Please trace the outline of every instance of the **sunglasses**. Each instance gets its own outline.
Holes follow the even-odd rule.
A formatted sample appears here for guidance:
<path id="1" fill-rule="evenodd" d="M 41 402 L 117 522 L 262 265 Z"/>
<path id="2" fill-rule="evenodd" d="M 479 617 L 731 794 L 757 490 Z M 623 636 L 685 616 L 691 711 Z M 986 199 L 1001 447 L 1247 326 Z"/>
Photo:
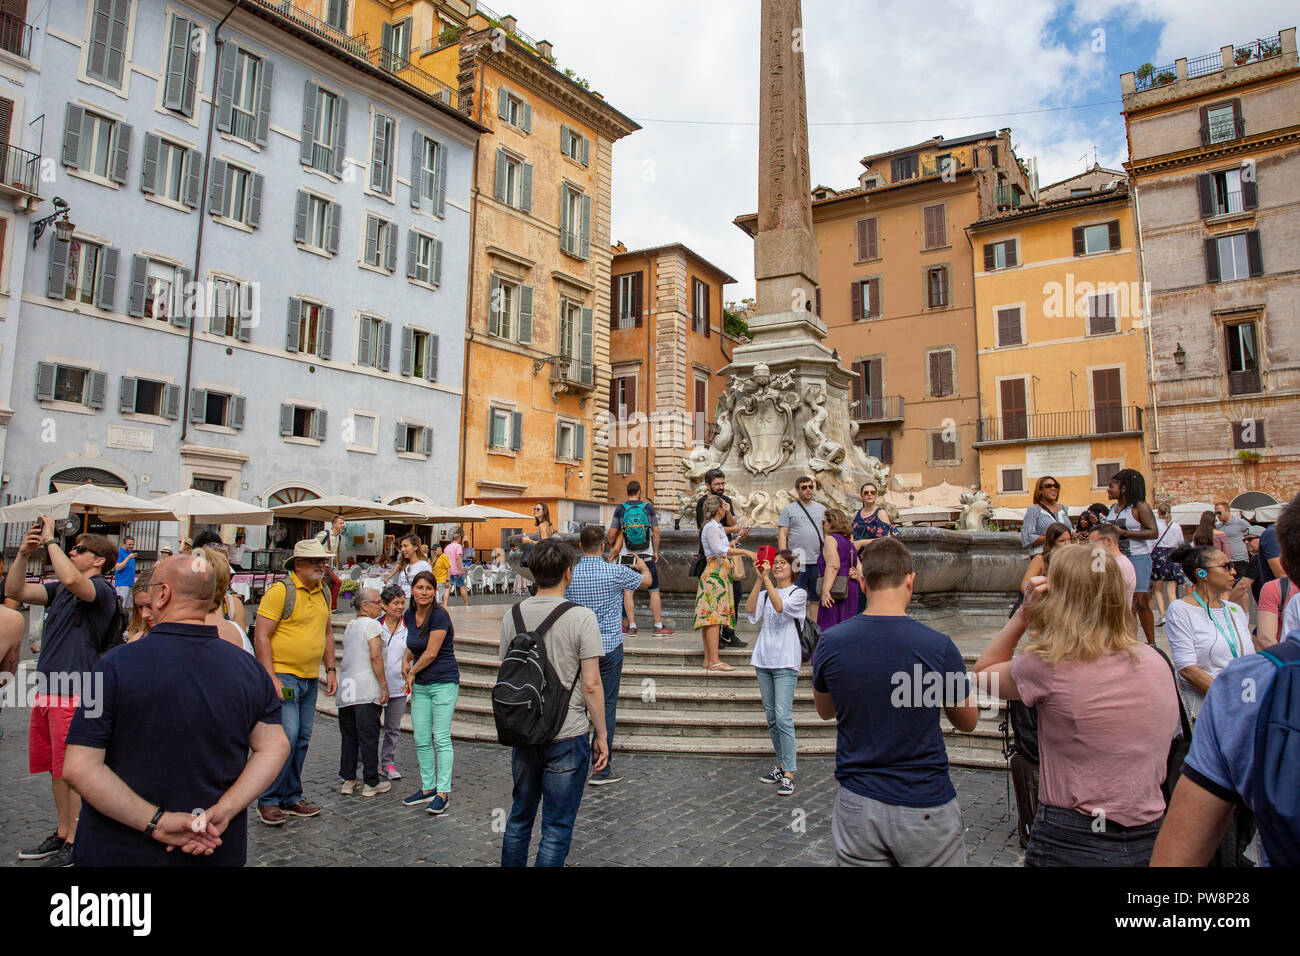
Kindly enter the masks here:
<path id="1" fill-rule="evenodd" d="M 1059 485 L 1052 483 L 1045 483 L 1040 487 L 1044 490 L 1052 489 L 1053 490 L 1059 490 Z"/>
<path id="2" fill-rule="evenodd" d="M 77 544 L 69 552 L 70 555 L 76 555 L 90 552 L 90 548 L 81 544 Z"/>

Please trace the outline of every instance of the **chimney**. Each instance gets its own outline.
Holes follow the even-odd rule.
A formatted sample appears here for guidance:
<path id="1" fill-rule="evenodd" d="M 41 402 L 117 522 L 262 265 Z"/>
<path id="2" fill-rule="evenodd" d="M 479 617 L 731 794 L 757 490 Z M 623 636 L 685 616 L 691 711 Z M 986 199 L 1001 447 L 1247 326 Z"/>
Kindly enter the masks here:
<path id="1" fill-rule="evenodd" d="M 550 61 L 554 61 L 553 50 L 553 46 L 551 42 L 547 40 L 540 40 L 536 45 L 537 52 L 545 60 Z"/>
<path id="2" fill-rule="evenodd" d="M 511 15 L 507 15 L 501 18 L 501 26 L 507 33 L 512 34 L 516 32 L 518 19 Z"/>

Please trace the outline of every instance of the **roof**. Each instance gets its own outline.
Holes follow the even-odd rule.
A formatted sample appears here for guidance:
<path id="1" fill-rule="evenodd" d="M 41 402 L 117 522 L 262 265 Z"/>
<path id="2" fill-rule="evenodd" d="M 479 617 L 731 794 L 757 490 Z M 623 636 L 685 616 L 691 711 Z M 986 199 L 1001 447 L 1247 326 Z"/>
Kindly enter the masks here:
<path id="1" fill-rule="evenodd" d="M 688 256 L 707 266 L 713 271 L 723 277 L 726 283 L 731 284 L 739 281 L 724 270 L 680 242 L 654 246 L 614 253 L 612 261 L 627 257 L 647 255 L 658 252 L 673 249 L 679 249 Z"/>
<path id="2" fill-rule="evenodd" d="M 911 146 L 901 147 L 868 155 L 862 158 L 861 162 L 865 167 L 871 161 L 881 158 L 922 149 L 960 146 L 984 140 L 996 139 L 1000 136 L 996 130 L 969 135 L 955 139 L 946 139 L 938 137 L 934 137 Z"/>
<path id="3" fill-rule="evenodd" d="M 1095 174 L 1099 172 L 1122 179 L 1128 179 L 1128 174 L 1122 170 L 1115 170 L 1102 167 L 1095 162 L 1091 168 L 1075 175 L 1040 187 L 1039 191 L 1043 192 L 1081 178 L 1087 176 Z"/>
<path id="4" fill-rule="evenodd" d="M 1065 197 L 1060 199 L 1045 201 L 1033 206 L 1022 207 L 980 219 L 969 227 L 975 229 L 996 224 L 1050 214 L 1071 208 L 1092 205 L 1101 205 L 1113 202 L 1127 200 L 1129 196 L 1127 182 L 1123 182 L 1110 189 L 1100 189 L 1085 196 Z"/>

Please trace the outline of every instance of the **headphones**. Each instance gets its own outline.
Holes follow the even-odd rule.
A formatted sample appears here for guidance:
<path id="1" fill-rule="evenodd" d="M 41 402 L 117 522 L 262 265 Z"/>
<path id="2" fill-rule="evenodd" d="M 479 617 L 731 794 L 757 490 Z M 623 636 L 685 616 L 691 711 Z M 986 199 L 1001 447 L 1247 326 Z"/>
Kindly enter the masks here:
<path id="1" fill-rule="evenodd" d="M 1197 570 L 1196 574 L 1198 578 L 1205 579 L 1208 575 L 1208 571 L 1202 568 Z"/>

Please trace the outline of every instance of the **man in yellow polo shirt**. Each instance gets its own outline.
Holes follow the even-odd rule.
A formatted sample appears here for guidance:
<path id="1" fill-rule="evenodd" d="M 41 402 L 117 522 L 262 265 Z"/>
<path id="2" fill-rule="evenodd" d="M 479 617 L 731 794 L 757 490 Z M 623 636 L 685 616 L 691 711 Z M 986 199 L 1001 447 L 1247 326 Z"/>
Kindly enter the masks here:
<path id="1" fill-rule="evenodd" d="M 282 703 L 282 726 L 291 746 L 289 756 L 275 781 L 259 800 L 258 813 L 261 822 L 272 827 L 284 824 L 286 814 L 309 818 L 320 813 L 322 808 L 303 799 L 301 775 L 313 727 L 320 669 L 326 668 L 326 696 L 334 695 L 337 688 L 337 670 L 331 620 L 330 593 L 322 584 L 331 554 L 315 539 L 299 541 L 284 566 L 290 575 L 269 587 L 257 610 L 254 638 L 255 654 L 270 676 Z M 286 602 L 290 596 L 289 588 L 293 588 L 291 604 L 286 615 Z"/>

